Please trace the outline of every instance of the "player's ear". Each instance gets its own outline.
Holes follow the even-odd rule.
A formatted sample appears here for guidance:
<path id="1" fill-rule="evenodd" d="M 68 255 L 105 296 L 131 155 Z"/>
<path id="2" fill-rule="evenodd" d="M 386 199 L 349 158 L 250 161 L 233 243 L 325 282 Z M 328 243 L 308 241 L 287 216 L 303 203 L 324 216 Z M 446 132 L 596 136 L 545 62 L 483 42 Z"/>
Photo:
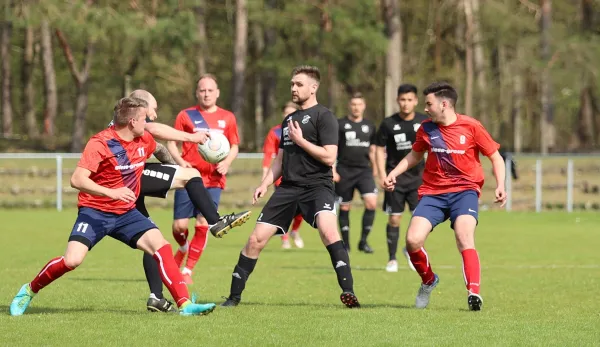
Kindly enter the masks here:
<path id="1" fill-rule="evenodd" d="M 216 91 L 216 98 L 219 98 L 220 94 L 220 89 L 217 88 Z"/>

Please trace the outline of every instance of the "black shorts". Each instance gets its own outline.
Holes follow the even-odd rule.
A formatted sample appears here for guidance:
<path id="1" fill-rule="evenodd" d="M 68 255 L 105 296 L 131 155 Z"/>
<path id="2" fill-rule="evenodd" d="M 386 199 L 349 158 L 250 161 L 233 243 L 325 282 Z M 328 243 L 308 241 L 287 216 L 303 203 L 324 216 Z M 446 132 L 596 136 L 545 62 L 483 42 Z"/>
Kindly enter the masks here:
<path id="1" fill-rule="evenodd" d="M 301 214 L 304 220 L 314 228 L 316 228 L 316 215 L 322 212 L 330 212 L 336 214 L 335 205 L 335 196 L 332 184 L 327 183 L 311 187 L 303 187 L 284 185 L 279 185 L 263 208 L 257 219 L 257 223 L 269 224 L 278 227 L 277 235 L 287 232 L 292 221 L 297 214 Z"/>
<path id="2" fill-rule="evenodd" d="M 141 179 L 140 195 L 162 198 L 166 198 L 168 193 L 172 186 L 179 166 L 175 165 L 162 164 L 158 163 L 146 163 Z"/>
<path id="3" fill-rule="evenodd" d="M 341 204 L 349 204 L 353 199 L 354 191 L 358 190 L 362 197 L 369 194 L 377 194 L 378 191 L 373 178 L 372 168 L 368 167 L 366 168 L 348 167 L 338 166 L 336 169 L 340 177 L 340 181 L 335 184 L 335 192 L 339 199 Z"/>
<path id="4" fill-rule="evenodd" d="M 386 191 L 385 193 L 383 205 L 383 210 L 386 214 L 391 215 L 400 215 L 404 212 L 405 208 L 405 204 L 408 203 L 410 212 L 415 210 L 419 202 L 418 193 L 417 189 L 408 191 L 400 191 L 397 187 L 394 191 L 390 192 Z"/>

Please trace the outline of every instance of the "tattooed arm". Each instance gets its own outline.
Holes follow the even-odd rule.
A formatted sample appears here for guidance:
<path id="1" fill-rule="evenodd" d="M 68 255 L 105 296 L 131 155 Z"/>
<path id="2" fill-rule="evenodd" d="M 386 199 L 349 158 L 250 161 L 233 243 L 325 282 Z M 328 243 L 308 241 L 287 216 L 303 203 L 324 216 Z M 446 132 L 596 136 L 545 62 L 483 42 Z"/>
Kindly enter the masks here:
<path id="1" fill-rule="evenodd" d="M 153 154 L 162 164 L 169 164 L 176 165 L 176 163 L 165 146 L 160 143 L 156 142 L 156 148 Z"/>

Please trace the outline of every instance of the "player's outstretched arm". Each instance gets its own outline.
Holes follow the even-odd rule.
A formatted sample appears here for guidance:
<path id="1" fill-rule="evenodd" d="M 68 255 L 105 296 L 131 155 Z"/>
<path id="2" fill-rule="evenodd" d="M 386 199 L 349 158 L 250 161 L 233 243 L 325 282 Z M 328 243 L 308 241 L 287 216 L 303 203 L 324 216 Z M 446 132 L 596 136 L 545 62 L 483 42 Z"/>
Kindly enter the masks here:
<path id="1" fill-rule="evenodd" d="M 495 194 L 496 202 L 500 203 L 502 207 L 506 203 L 505 180 L 506 174 L 505 167 L 505 163 L 502 157 L 497 150 L 488 157 L 491 162 L 493 171 L 496 181 L 497 189 L 496 187 Z"/>
<path id="2" fill-rule="evenodd" d="M 416 152 L 412 149 L 411 152 L 404 157 L 394 169 L 390 172 L 386 178 L 384 183 L 384 187 L 389 190 L 394 188 L 396 181 L 396 177 L 407 171 L 409 169 L 413 167 L 420 162 L 423 158 L 425 152 Z"/>
<path id="3" fill-rule="evenodd" d="M 156 138 L 161 140 L 174 141 L 189 142 L 204 143 L 209 136 L 211 135 L 207 132 L 201 132 L 189 133 L 182 131 L 176 129 L 164 124 L 154 122 L 146 123 L 145 130 L 152 134 Z"/>
<path id="4" fill-rule="evenodd" d="M 77 166 L 71 178 L 70 183 L 72 187 L 86 193 L 98 196 L 104 196 L 109 197 L 115 200 L 121 200 L 127 202 L 131 202 L 136 200 L 136 196 L 129 188 L 123 187 L 116 189 L 107 188 L 99 185 L 90 179 L 91 171 L 82 167 Z"/>

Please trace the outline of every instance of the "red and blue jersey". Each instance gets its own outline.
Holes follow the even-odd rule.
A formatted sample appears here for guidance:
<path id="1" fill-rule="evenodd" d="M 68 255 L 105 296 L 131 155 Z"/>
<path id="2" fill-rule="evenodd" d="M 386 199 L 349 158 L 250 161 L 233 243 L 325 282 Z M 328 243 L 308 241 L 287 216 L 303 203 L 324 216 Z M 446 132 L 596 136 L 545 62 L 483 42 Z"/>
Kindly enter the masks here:
<path id="1" fill-rule="evenodd" d="M 216 111 L 210 113 L 195 106 L 182 110 L 177 116 L 174 127 L 179 130 L 191 133 L 199 131 L 219 132 L 224 134 L 227 138 L 231 146 L 235 145 L 239 145 L 239 140 L 238 129 L 236 119 L 233 113 L 218 107 Z M 216 169 L 217 165 L 206 162 L 198 152 L 197 143 L 185 142 L 182 145 L 182 158 L 189 163 L 200 172 L 205 186 L 208 188 L 212 187 L 225 188 L 226 181 L 226 177 L 220 174 Z"/>
<path id="2" fill-rule="evenodd" d="M 89 140 L 77 165 L 91 171 L 90 179 L 101 186 L 113 189 L 124 187 L 131 189 L 138 197 L 140 190 L 140 181 L 146 160 L 150 157 L 156 148 L 156 142 L 150 133 L 146 132 L 141 136 L 135 138 L 131 141 L 126 141 L 120 138 L 112 126 L 95 135 Z M 88 207 L 109 213 L 122 214 L 135 208 L 135 201 L 129 203 L 107 197 L 93 195 L 85 192 L 80 192 L 78 198 L 78 207 Z"/>
<path id="3" fill-rule="evenodd" d="M 422 123 L 416 134 L 416 140 L 412 148 L 416 152 L 428 152 L 423 178 L 423 183 L 418 190 L 419 196 L 428 195 L 433 195 L 470 190 L 474 190 L 480 195 L 484 182 L 484 172 L 479 159 L 479 153 L 489 157 L 500 148 L 480 122 L 473 118 L 463 115 L 457 115 L 457 120 L 446 127 L 427 120 Z"/>
<path id="4" fill-rule="evenodd" d="M 270 167 L 273 159 L 277 156 L 279 149 L 282 134 L 282 130 L 281 123 L 271 128 L 265 140 L 263 147 L 263 159 L 262 166 L 268 168 Z M 281 183 L 281 177 L 274 183 L 276 187 Z"/>

